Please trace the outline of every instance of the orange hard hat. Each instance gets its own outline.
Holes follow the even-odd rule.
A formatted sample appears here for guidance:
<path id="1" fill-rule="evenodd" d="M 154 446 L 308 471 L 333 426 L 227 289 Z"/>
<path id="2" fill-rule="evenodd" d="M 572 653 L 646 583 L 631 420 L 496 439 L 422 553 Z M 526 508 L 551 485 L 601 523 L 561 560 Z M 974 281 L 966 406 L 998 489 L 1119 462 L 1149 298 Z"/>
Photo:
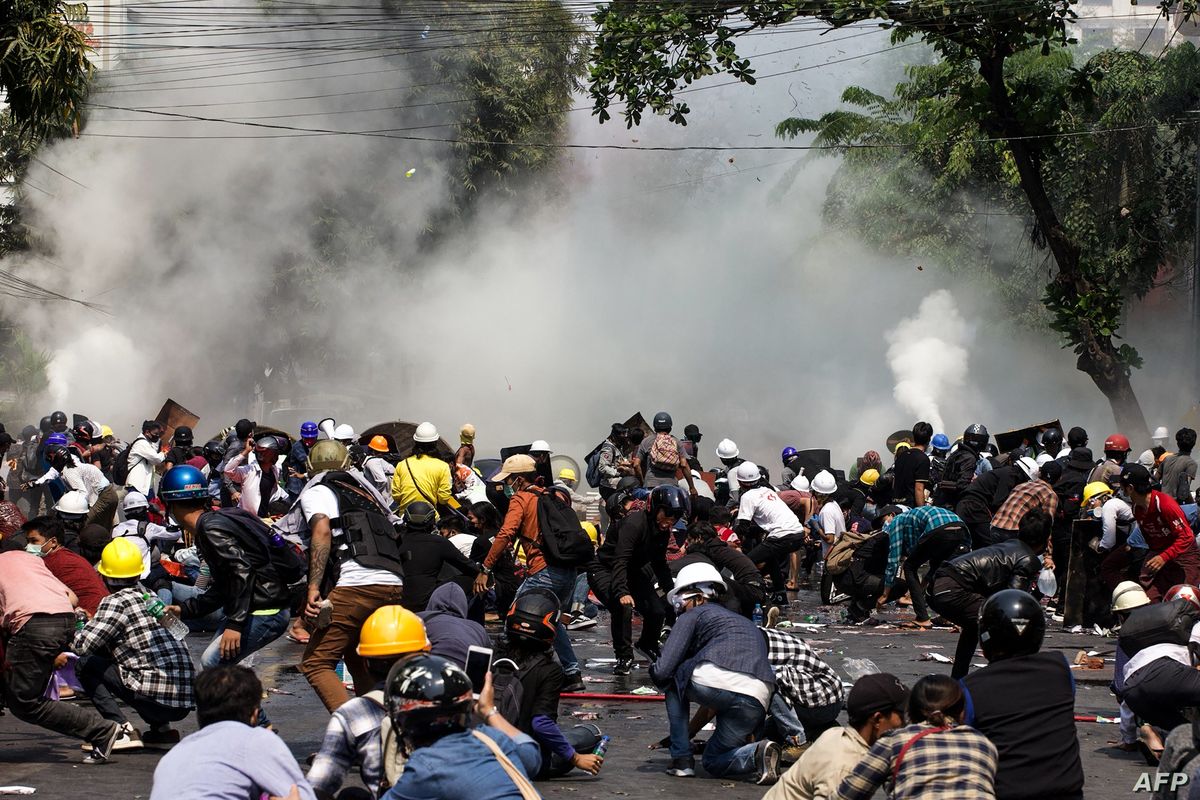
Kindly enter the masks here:
<path id="1" fill-rule="evenodd" d="M 387 440 L 383 435 L 376 435 L 369 441 L 368 448 L 380 453 L 388 452 L 389 448 Z"/>

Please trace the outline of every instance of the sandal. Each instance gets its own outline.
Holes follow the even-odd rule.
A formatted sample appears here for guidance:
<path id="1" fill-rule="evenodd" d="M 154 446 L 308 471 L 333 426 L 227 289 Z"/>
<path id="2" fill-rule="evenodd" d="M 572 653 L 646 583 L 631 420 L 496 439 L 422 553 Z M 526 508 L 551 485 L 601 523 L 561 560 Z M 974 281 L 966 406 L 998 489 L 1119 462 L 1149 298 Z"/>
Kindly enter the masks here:
<path id="1" fill-rule="evenodd" d="M 929 621 L 922 622 L 914 620 L 912 621 L 905 621 L 897 623 L 897 627 L 910 630 L 933 630 L 933 623 Z"/>

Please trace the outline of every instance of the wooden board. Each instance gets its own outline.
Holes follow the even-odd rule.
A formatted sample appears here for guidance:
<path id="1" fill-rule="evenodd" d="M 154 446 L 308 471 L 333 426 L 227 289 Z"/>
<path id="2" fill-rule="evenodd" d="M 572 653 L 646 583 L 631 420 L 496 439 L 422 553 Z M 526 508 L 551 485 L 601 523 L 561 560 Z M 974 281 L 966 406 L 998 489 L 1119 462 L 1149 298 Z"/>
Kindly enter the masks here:
<path id="1" fill-rule="evenodd" d="M 157 415 L 154 419 L 163 424 L 165 429 L 161 441 L 166 442 L 170 441 L 176 428 L 182 426 L 189 426 L 195 435 L 199 417 L 172 399 L 168 398 L 164 403 Z"/>

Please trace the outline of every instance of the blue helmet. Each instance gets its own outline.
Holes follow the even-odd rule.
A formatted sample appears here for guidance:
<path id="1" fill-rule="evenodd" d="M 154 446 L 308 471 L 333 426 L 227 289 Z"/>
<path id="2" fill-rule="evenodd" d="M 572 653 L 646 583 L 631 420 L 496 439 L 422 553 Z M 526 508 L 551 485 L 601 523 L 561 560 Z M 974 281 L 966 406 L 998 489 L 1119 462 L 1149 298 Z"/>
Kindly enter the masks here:
<path id="1" fill-rule="evenodd" d="M 941 450 L 949 450 L 951 446 L 949 439 L 944 433 L 939 433 L 932 437 L 931 445 L 934 449 Z"/>
<path id="2" fill-rule="evenodd" d="M 317 424 L 311 421 L 305 421 L 300 428 L 300 437 L 303 439 L 314 439 L 318 437 L 319 430 Z"/>
<path id="3" fill-rule="evenodd" d="M 44 443 L 48 446 L 58 445 L 65 446 L 69 446 L 69 441 L 65 433 L 60 433 L 57 432 L 49 434 Z"/>
<path id="4" fill-rule="evenodd" d="M 782 462 L 786 465 L 789 459 L 796 455 L 798 451 L 794 446 L 787 446 L 782 451 L 781 456 Z"/>
<path id="5" fill-rule="evenodd" d="M 173 467 L 166 472 L 161 480 L 159 487 L 159 496 L 165 503 L 208 498 L 207 480 L 197 468 L 186 464 Z"/>

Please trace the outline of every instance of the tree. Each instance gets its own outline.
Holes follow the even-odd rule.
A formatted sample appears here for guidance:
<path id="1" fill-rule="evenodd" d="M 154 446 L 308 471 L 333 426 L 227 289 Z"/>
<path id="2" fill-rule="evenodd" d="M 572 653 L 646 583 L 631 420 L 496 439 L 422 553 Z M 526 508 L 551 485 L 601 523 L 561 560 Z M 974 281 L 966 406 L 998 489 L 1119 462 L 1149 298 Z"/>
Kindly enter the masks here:
<path id="1" fill-rule="evenodd" d="M 675 97 L 680 87 L 704 76 L 724 71 L 747 83 L 754 83 L 752 65 L 737 55 L 736 40 L 748 32 L 782 25 L 804 16 L 819 19 L 834 28 L 872 20 L 893 31 L 893 43 L 921 38 L 951 67 L 932 88 L 934 96 L 946 99 L 1002 145 L 1036 226 L 1037 238 L 1051 252 L 1058 269 L 1045 289 L 1044 300 L 1049 307 L 1065 309 L 1060 331 L 1077 356 L 1077 368 L 1086 373 L 1109 401 L 1119 427 L 1134 435 L 1149 438 L 1145 418 L 1129 381 L 1136 353 L 1118 348 L 1114 340 L 1120 321 L 1113 301 L 1095 308 L 1084 243 L 1066 226 L 1046 186 L 1044 164 L 1055 155 L 1071 121 L 1066 114 L 1072 100 L 1083 100 L 1094 90 L 1092 74 L 1072 69 L 1069 80 L 1055 84 L 1049 93 L 1009 66 L 1012 56 L 1035 47 L 1047 55 L 1072 43 L 1066 26 L 1075 17 L 1070 0 L 822 0 L 783 0 L 776 2 L 673 2 L 618 0 L 595 13 L 599 30 L 592 56 L 590 89 L 596 115 L 604 122 L 612 99 L 624 100 L 627 125 L 636 125 L 647 108 L 684 124 L 689 108 Z M 1187 19 L 1194 13 L 1197 0 L 1185 0 L 1179 7 Z M 1172 8 L 1171 0 L 1163 0 L 1163 14 Z"/>
<path id="2" fill-rule="evenodd" d="M 40 137 L 63 128 L 77 127 L 92 72 L 85 34 L 70 24 L 69 15 L 78 5 L 55 0 L 0 0 L 0 90 L 4 91 L 15 122 L 25 131 Z"/>

